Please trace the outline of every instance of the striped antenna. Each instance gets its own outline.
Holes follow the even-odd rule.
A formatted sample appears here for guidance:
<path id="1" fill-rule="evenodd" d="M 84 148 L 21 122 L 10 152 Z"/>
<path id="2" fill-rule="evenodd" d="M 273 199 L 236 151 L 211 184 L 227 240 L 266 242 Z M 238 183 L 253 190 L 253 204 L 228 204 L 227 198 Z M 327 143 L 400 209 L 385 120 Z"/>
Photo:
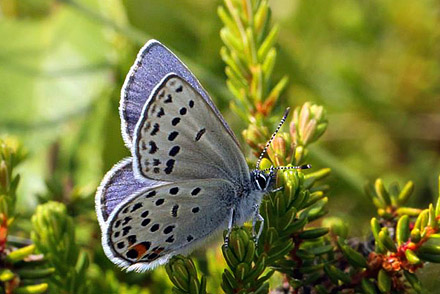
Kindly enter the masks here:
<path id="1" fill-rule="evenodd" d="M 286 166 L 273 167 L 263 170 L 261 171 L 263 172 L 271 171 L 269 172 L 271 172 L 275 170 L 282 170 L 299 169 L 310 169 L 312 166 L 309 164 L 305 164 L 307 165 L 295 166 L 286 167 Z"/>
<path id="2" fill-rule="evenodd" d="M 268 141 L 260 155 L 256 164 L 256 169 L 258 170 L 262 159 L 271 143 L 282 126 L 286 120 L 287 117 L 290 111 L 290 107 L 288 107 L 285 111 L 283 117 L 280 122 L 274 133 L 272 135 L 269 141 Z"/>

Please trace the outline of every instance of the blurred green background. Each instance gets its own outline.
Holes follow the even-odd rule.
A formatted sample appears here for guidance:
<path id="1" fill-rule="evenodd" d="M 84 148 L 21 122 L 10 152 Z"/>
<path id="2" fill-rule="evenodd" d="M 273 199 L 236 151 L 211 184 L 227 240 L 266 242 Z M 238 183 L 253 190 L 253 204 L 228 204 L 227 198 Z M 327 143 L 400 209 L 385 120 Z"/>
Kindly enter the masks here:
<path id="1" fill-rule="evenodd" d="M 219 35 L 221 23 L 215 11 L 222 1 L 156 0 L 0 0 L 0 134 L 18 137 L 28 152 L 28 159 L 20 168 L 22 179 L 17 210 L 23 217 L 15 228 L 17 234 L 25 236 L 30 222 L 25 218 L 32 214 L 37 203 L 50 199 L 64 201 L 78 222 L 78 241 L 98 254 L 95 261 L 102 270 L 114 270 L 122 280 L 122 274 L 107 261 L 100 250 L 99 234 L 94 213 L 94 192 L 104 173 L 115 163 L 129 154 L 123 145 L 120 132 L 118 110 L 120 88 L 139 48 L 150 38 L 157 39 L 174 51 L 194 72 L 211 95 L 238 135 L 245 128 L 227 107 L 231 96 L 225 86 L 224 65 L 218 54 L 222 44 Z M 271 0 L 273 20 L 280 24 L 279 55 L 275 73 L 275 80 L 287 73 L 291 81 L 277 109 L 279 113 L 287 106 L 297 106 L 306 101 L 322 104 L 328 111 L 329 127 L 320 144 L 311 149 L 310 163 L 317 167 L 332 167 L 330 215 L 340 216 L 356 225 L 353 235 L 361 235 L 368 230 L 368 220 L 374 212 L 373 206 L 362 193 L 364 182 L 382 176 L 386 183 L 415 181 L 417 206 L 424 207 L 437 197 L 437 178 L 439 173 L 440 121 L 440 2 L 435 0 L 374 0 L 368 1 L 346 0 Z M 167 280 L 143 275 L 128 275 L 125 281 L 147 285 L 153 280 L 160 284 Z"/>

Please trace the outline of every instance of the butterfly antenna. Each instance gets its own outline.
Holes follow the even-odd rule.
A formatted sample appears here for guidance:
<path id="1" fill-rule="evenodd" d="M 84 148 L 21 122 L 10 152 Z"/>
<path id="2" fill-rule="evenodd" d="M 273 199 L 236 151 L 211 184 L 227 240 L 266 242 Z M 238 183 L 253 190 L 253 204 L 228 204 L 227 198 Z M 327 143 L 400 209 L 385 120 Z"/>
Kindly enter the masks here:
<path id="1" fill-rule="evenodd" d="M 296 166 L 290 166 L 288 167 L 284 166 L 272 167 L 261 171 L 264 172 L 278 170 L 283 170 L 300 169 L 310 169 L 312 166 L 309 164 L 304 164 L 306 165 Z"/>
<path id="2" fill-rule="evenodd" d="M 290 111 L 290 107 L 288 107 L 285 111 L 283 117 L 280 122 L 274 133 L 272 135 L 270 139 L 266 144 L 257 161 L 256 165 L 256 169 L 260 169 L 259 168 L 261 161 L 265 154 L 268 148 L 273 140 L 284 123 Z"/>

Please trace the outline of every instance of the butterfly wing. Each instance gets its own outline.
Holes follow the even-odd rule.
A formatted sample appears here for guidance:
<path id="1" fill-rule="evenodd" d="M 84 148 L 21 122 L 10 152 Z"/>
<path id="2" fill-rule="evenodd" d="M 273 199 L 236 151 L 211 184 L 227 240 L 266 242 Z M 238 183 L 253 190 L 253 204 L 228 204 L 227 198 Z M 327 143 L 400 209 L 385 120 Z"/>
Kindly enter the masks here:
<path id="1" fill-rule="evenodd" d="M 163 79 L 168 73 L 176 73 L 184 79 L 193 87 L 212 109 L 218 117 L 231 137 L 237 142 L 234 134 L 208 95 L 199 82 L 183 63 L 167 48 L 159 42 L 155 40 L 149 40 L 140 51 L 135 62 L 126 78 L 121 93 L 120 107 L 121 127 L 124 140 L 127 147 L 131 148 L 135 127 L 141 115 L 140 110 L 142 109 L 155 88 Z"/>
<path id="2" fill-rule="evenodd" d="M 152 187 L 164 184 L 164 182 L 149 180 L 140 181 L 133 175 L 132 158 L 127 158 L 114 165 L 113 167 L 104 177 L 97 191 L 95 198 L 95 203 L 98 220 L 101 225 L 105 223 L 111 213 L 115 208 L 118 205 L 130 196 L 136 193 L 140 193 Z"/>
<path id="3" fill-rule="evenodd" d="M 135 130 L 132 151 L 134 158 L 134 171 L 142 177 L 156 180 L 171 181 L 212 178 L 222 178 L 234 182 L 242 183 L 248 180 L 249 172 L 244 156 L 235 140 L 229 133 L 219 117 L 201 95 L 185 80 L 175 74 L 169 74 L 159 83 L 147 102 Z"/>
<path id="4" fill-rule="evenodd" d="M 111 213 L 106 226 L 103 230 L 103 246 L 107 255 L 113 262 L 130 270 L 145 271 L 153 268 L 158 265 L 166 263 L 171 256 L 191 251 L 199 243 L 220 229 L 225 227 L 229 219 L 230 209 L 235 193 L 231 184 L 227 181 L 219 179 L 205 179 L 171 183 L 148 189 L 133 195 L 121 204 Z"/>

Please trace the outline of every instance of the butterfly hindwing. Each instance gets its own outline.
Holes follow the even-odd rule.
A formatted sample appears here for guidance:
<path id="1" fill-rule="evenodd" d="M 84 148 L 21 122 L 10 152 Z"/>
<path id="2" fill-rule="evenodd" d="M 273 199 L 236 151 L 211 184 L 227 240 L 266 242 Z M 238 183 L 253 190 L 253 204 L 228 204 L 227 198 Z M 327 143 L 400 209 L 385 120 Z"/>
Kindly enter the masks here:
<path id="1" fill-rule="evenodd" d="M 133 173 L 132 158 L 126 158 L 115 165 L 104 177 L 97 191 L 95 198 L 96 210 L 100 224 L 104 223 L 108 218 L 111 213 L 116 206 L 135 193 L 139 193 L 151 187 L 163 184 L 163 182 L 146 179 L 141 180 L 135 177 Z"/>
<path id="2" fill-rule="evenodd" d="M 230 211 L 235 193 L 233 187 L 228 181 L 217 179 L 206 179 L 172 183 L 149 189 L 136 195 L 116 208 L 109 218 L 107 229 L 105 233 L 106 253 L 114 262 L 131 270 L 138 270 L 143 271 L 164 263 L 173 255 L 188 251 L 196 243 L 204 240 L 220 228 L 224 228 L 229 218 Z"/>
<path id="3" fill-rule="evenodd" d="M 241 181 L 249 176 L 249 171 L 244 157 L 238 145 L 225 128 L 221 121 L 202 97 L 191 85 L 176 74 L 168 74 L 157 86 L 144 108 L 134 134 L 134 142 L 132 151 L 134 158 L 134 169 L 140 176 L 156 180 L 169 181 L 210 178 L 222 178 L 232 181 Z"/>

